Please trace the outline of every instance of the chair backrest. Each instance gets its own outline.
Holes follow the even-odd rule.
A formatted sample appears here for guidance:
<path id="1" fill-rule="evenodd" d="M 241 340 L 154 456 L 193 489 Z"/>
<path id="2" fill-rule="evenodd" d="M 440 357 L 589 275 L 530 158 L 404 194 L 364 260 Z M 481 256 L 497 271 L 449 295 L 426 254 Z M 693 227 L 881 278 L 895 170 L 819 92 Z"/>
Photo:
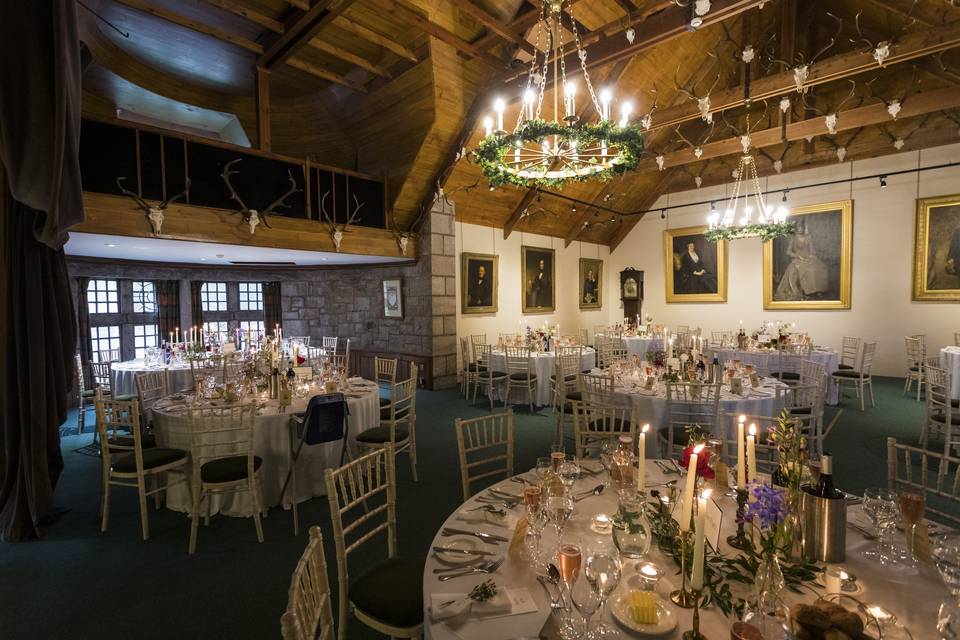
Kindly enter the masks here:
<path id="1" fill-rule="evenodd" d="M 384 446 L 358 458 L 337 469 L 328 469 L 324 472 L 337 557 L 338 579 L 338 599 L 349 599 L 349 556 L 383 532 L 387 536 L 388 558 L 396 557 L 396 488 L 394 446 L 388 441 Z M 346 606 L 340 606 L 341 612 L 346 613 Z M 341 615 L 340 624 L 346 622 Z"/>
<path id="2" fill-rule="evenodd" d="M 508 373 L 513 374 L 518 373 L 523 374 L 527 374 L 532 371 L 530 350 L 525 347 L 505 346 L 506 368 Z"/>
<path id="3" fill-rule="evenodd" d="M 391 388 L 391 401 L 387 407 L 389 416 L 385 419 L 390 420 L 391 426 L 397 421 L 412 420 L 412 414 L 415 406 L 416 388 L 416 377 L 414 376 L 398 383 L 393 384 Z M 414 373 L 416 365 L 411 365 L 411 372 Z M 393 439 L 391 432 L 391 442 Z"/>
<path id="4" fill-rule="evenodd" d="M 857 359 L 859 352 L 861 341 L 859 337 L 844 336 L 842 339 L 842 344 L 840 358 L 840 364 L 848 365 L 852 367 L 856 365 Z"/>
<path id="5" fill-rule="evenodd" d="M 514 464 L 514 430 L 512 409 L 505 412 L 464 420 L 457 418 L 455 424 L 464 502 L 472 495 L 470 488 L 472 482 L 495 476 L 513 477 Z"/>
<path id="6" fill-rule="evenodd" d="M 733 469 L 737 463 L 737 425 L 740 415 L 746 416 L 745 425 L 753 424 L 757 426 L 758 432 L 756 438 L 755 448 L 757 469 L 761 473 L 773 474 L 778 465 L 778 459 L 776 446 L 768 442 L 766 438 L 771 426 L 778 424 L 778 418 L 769 416 L 743 414 L 735 412 L 723 412 L 721 419 L 721 437 L 724 442 L 722 457 L 733 473 Z M 745 439 L 747 434 L 745 427 Z M 746 461 L 746 453 L 743 457 Z"/>
<path id="7" fill-rule="evenodd" d="M 112 389 L 111 370 L 110 363 L 106 361 L 90 362 L 94 385 L 102 390 L 106 394 L 110 393 Z"/>
<path id="8" fill-rule="evenodd" d="M 138 473 L 143 471 L 143 463 L 139 404 L 137 400 L 125 401 L 117 401 L 104 398 L 99 391 L 94 401 L 96 414 L 96 426 L 101 444 L 101 452 L 104 468 L 109 469 L 111 465 L 111 456 L 124 452 L 134 452 Z"/>
<path id="9" fill-rule="evenodd" d="M 107 349 L 103 350 L 98 350 L 95 354 L 97 361 L 106 363 L 111 362 L 120 362 L 122 358 L 120 349 Z"/>
<path id="10" fill-rule="evenodd" d="M 80 353 L 75 353 L 75 369 L 77 389 L 78 394 L 82 394 L 82 392 L 86 390 L 82 358 Z"/>
<path id="11" fill-rule="evenodd" d="M 945 447 L 948 453 L 953 443 L 954 421 L 954 414 L 960 413 L 960 409 L 954 408 L 953 403 L 957 399 L 951 399 L 952 383 L 952 375 L 950 371 L 938 366 L 927 366 L 925 370 L 927 389 L 925 400 L 926 420 L 935 419 L 938 427 L 942 426 L 946 430 L 945 439 Z"/>
<path id="12" fill-rule="evenodd" d="M 309 532 L 309 541 L 293 573 L 289 590 L 287 608 L 281 619 L 282 640 L 332 640 L 334 636 L 334 626 L 330 587 L 328 581 L 322 534 L 319 526 L 312 526 Z"/>
<path id="13" fill-rule="evenodd" d="M 290 345 L 298 344 L 304 347 L 309 347 L 310 343 L 310 336 L 296 336 L 294 337 L 285 338 L 287 339 Z"/>
<path id="14" fill-rule="evenodd" d="M 779 342 L 777 352 L 777 372 L 782 373 L 787 372 L 800 374 L 802 361 L 809 358 L 811 351 L 811 345 L 801 344 L 788 344 Z"/>
<path id="15" fill-rule="evenodd" d="M 210 355 L 206 357 L 198 359 L 192 358 L 189 360 L 193 379 L 195 385 L 202 382 L 211 377 L 215 378 L 219 384 L 225 381 L 225 362 L 223 356 L 219 355 Z"/>
<path id="16" fill-rule="evenodd" d="M 806 359 L 801 361 L 800 374 L 799 380 L 801 385 L 815 385 L 826 384 L 826 369 L 824 364 L 812 360 Z"/>
<path id="17" fill-rule="evenodd" d="M 238 457 L 246 457 L 247 465 L 247 478 L 254 478 L 253 429 L 257 406 L 253 403 L 226 407 L 201 407 L 195 406 L 190 410 L 191 448 L 191 456 L 195 478 L 200 478 L 200 468 L 209 461 L 225 458 Z"/>
<path id="18" fill-rule="evenodd" d="M 477 348 L 479 345 L 483 345 L 487 344 L 487 339 L 486 334 L 471 334 L 469 338 L 473 356 L 475 359 L 477 356 Z"/>
<path id="19" fill-rule="evenodd" d="M 959 524 L 960 520 L 956 514 L 960 508 L 960 458 L 950 456 L 898 443 L 895 438 L 887 438 L 888 488 L 892 491 L 908 490 L 919 493 L 927 497 L 927 512 Z M 936 497 L 936 501 L 929 500 L 931 495 Z M 919 467 L 919 478 L 914 477 Z M 949 506 L 950 512 L 943 509 Z"/>
<path id="20" fill-rule="evenodd" d="M 589 343 L 589 333 L 587 328 L 581 328 L 579 331 L 579 342 L 581 346 L 587 346 Z"/>
<path id="21" fill-rule="evenodd" d="M 322 336 L 322 345 L 324 349 L 331 353 L 335 354 L 337 350 L 338 344 L 338 337 L 334 336 L 335 337 Z"/>
<path id="22" fill-rule="evenodd" d="M 923 341 L 919 337 L 913 336 L 904 337 L 906 353 L 908 367 L 920 367 L 925 357 Z"/>
<path id="23" fill-rule="evenodd" d="M 588 401 L 572 401 L 578 458 L 584 456 L 583 450 L 588 440 L 592 440 L 598 446 L 600 442 L 600 437 L 609 437 L 623 435 L 629 435 L 635 438 L 638 430 L 638 415 L 635 407 L 622 407 Z"/>
<path id="24" fill-rule="evenodd" d="M 615 382 L 613 376 L 606 373 L 580 373 L 578 376 L 578 386 L 581 390 L 583 399 L 596 404 L 603 404 L 609 401 L 609 397 L 613 393 Z"/>
<path id="25" fill-rule="evenodd" d="M 472 351 L 468 336 L 463 336 L 459 338 L 460 348 L 460 367 L 462 372 L 469 370 L 469 365 L 473 363 Z"/>
<path id="26" fill-rule="evenodd" d="M 346 417 L 349 413 L 349 407 L 342 392 L 341 393 L 323 394 L 311 397 L 304 415 L 303 421 L 306 431 L 304 438 L 305 444 L 312 445 L 342 440 L 346 437 Z"/>
<path id="27" fill-rule="evenodd" d="M 223 368 L 223 379 L 224 383 L 235 383 L 239 381 L 244 371 L 245 363 L 241 360 L 233 358 L 226 359 L 225 357 Z M 294 367 L 298 366 L 295 360 L 293 363 Z"/>
<path id="28" fill-rule="evenodd" d="M 711 343 L 720 346 L 725 346 L 732 343 L 733 331 L 711 331 Z"/>
<path id="29" fill-rule="evenodd" d="M 158 400 L 170 394 L 168 371 L 165 369 L 154 371 L 137 373 L 135 379 L 140 407 L 143 413 L 147 414 Z"/>
<path id="30" fill-rule="evenodd" d="M 671 443 L 677 443 L 672 434 L 678 429 L 681 433 L 687 426 L 697 425 L 711 433 L 716 433 L 719 417 L 720 383 L 710 384 L 690 382 L 666 383 L 667 414 L 668 434 Z"/>
<path id="31" fill-rule="evenodd" d="M 770 375 L 770 363 L 771 353 L 760 350 L 755 351 L 737 351 L 736 356 L 743 365 L 751 365 L 753 369 L 757 374 L 765 377 Z"/>
<path id="32" fill-rule="evenodd" d="M 558 383 L 566 381 L 569 382 L 567 378 L 579 374 L 582 359 L 580 347 L 567 347 L 558 350 L 555 357 L 556 361 L 555 374 Z"/>
<path id="33" fill-rule="evenodd" d="M 493 363 L 497 361 L 492 358 L 493 346 L 485 343 L 481 343 L 473 345 L 476 362 L 478 369 L 484 368 L 491 371 L 493 370 Z"/>
<path id="34" fill-rule="evenodd" d="M 861 354 L 861 365 L 860 369 L 861 377 L 869 377 L 876 350 L 877 342 L 873 341 L 871 342 L 864 342 Z"/>
<path id="35" fill-rule="evenodd" d="M 391 384 L 395 383 L 398 362 L 398 358 L 394 358 L 375 356 L 376 382 L 385 382 Z"/>

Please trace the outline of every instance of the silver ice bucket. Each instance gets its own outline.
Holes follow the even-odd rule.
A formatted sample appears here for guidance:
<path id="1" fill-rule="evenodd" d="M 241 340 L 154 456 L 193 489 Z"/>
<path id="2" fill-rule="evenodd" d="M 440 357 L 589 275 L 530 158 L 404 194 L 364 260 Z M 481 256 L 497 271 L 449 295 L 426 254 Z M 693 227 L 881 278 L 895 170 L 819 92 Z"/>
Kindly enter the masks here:
<path id="1" fill-rule="evenodd" d="M 801 509 L 803 519 L 802 534 L 802 548 L 804 557 L 812 561 L 835 563 L 844 561 L 846 541 L 846 499 L 824 499 L 802 490 Z"/>

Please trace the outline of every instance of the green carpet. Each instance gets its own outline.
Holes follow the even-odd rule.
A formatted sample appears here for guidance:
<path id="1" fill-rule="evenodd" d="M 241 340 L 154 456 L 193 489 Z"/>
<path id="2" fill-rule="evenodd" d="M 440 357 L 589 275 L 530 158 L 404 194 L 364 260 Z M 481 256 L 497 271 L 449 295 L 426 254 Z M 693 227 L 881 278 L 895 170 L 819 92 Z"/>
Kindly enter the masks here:
<path id="1" fill-rule="evenodd" d="M 151 540 L 141 541 L 136 491 L 114 489 L 109 533 L 100 535 L 98 521 L 100 460 L 72 452 L 90 441 L 90 433 L 62 439 L 66 468 L 55 493 L 55 505 L 71 510 L 50 529 L 44 541 L 5 546 L 0 549 L 0 637 L 9 640 L 23 638 L 277 638 L 291 572 L 306 542 L 305 527 L 317 523 L 324 529 L 332 586 L 337 584 L 326 497 L 301 504 L 301 535 L 293 537 L 291 513 L 275 507 L 264 521 L 265 543 L 257 544 L 252 519 L 214 517 L 209 527 L 201 527 L 197 554 L 188 557 L 189 520 L 183 513 L 150 510 Z M 453 423 L 455 417 L 472 417 L 488 413 L 485 402 L 471 408 L 456 391 L 419 393 L 417 434 L 420 483 L 412 483 L 406 455 L 398 458 L 398 545 L 402 555 L 424 555 L 437 529 L 462 500 Z M 901 395 L 902 379 L 876 379 L 877 407 L 861 413 L 851 397 L 845 403 L 841 417 L 825 445 L 835 455 L 837 486 L 858 494 L 867 486 L 885 484 L 885 438 L 890 435 L 915 444 L 924 405 Z M 555 425 L 552 411 L 529 414 L 524 406 L 516 408 L 517 469 L 532 468 L 536 457 L 550 450 Z M 355 622 L 350 628 L 350 638 L 381 638 Z M 353 573 L 375 557 L 361 553 Z M 829 408 L 825 422 L 832 420 L 837 409 Z"/>

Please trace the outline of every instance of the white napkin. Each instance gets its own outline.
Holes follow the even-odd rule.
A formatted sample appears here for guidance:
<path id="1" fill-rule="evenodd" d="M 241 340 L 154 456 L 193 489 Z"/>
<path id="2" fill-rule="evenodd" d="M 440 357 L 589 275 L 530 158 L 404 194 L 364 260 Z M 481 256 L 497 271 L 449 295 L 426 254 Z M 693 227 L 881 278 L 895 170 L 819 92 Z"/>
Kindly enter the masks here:
<path id="1" fill-rule="evenodd" d="M 529 591 L 525 588 L 513 589 L 498 588 L 497 594 L 483 603 L 470 600 L 465 593 L 437 593 L 431 594 L 430 606 L 431 618 L 435 621 L 451 619 L 466 613 L 471 617 L 476 618 L 481 617 L 488 618 L 536 612 L 537 607 Z M 441 606 L 452 600 L 455 602 L 445 606 Z"/>

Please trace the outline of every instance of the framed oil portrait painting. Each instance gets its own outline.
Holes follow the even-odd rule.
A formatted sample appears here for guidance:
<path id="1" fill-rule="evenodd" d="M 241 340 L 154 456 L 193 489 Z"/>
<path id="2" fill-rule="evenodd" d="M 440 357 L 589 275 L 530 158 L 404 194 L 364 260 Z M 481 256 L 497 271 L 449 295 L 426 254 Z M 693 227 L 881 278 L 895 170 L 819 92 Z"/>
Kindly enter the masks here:
<path id="1" fill-rule="evenodd" d="M 830 310 L 851 309 L 853 205 L 852 199 L 800 207 L 791 210 L 789 220 L 795 222 L 796 228 L 794 235 L 774 239 L 763 244 L 763 280 L 764 310 Z"/>
<path id="2" fill-rule="evenodd" d="M 913 301 L 960 302 L 960 194 L 917 200 L 913 296 Z"/>
<path id="3" fill-rule="evenodd" d="M 522 313 L 543 313 L 555 311 L 555 253 L 553 249 L 535 247 L 521 246 L 522 308 Z"/>
<path id="4" fill-rule="evenodd" d="M 727 302 L 727 241 L 711 242 L 703 234 L 708 228 L 704 226 L 669 229 L 664 231 L 665 282 L 666 303 L 677 303 Z"/>
<path id="5" fill-rule="evenodd" d="M 384 308 L 384 317 L 391 318 L 403 318 L 402 282 L 400 278 L 394 279 L 384 279 L 383 284 Z"/>
<path id="6" fill-rule="evenodd" d="M 461 253 L 461 306 L 463 314 L 473 314 L 496 313 L 498 309 L 498 256 L 493 254 Z"/>
<path id="7" fill-rule="evenodd" d="M 579 309 L 602 309 L 602 281 L 603 261 L 598 259 L 579 258 Z"/>

